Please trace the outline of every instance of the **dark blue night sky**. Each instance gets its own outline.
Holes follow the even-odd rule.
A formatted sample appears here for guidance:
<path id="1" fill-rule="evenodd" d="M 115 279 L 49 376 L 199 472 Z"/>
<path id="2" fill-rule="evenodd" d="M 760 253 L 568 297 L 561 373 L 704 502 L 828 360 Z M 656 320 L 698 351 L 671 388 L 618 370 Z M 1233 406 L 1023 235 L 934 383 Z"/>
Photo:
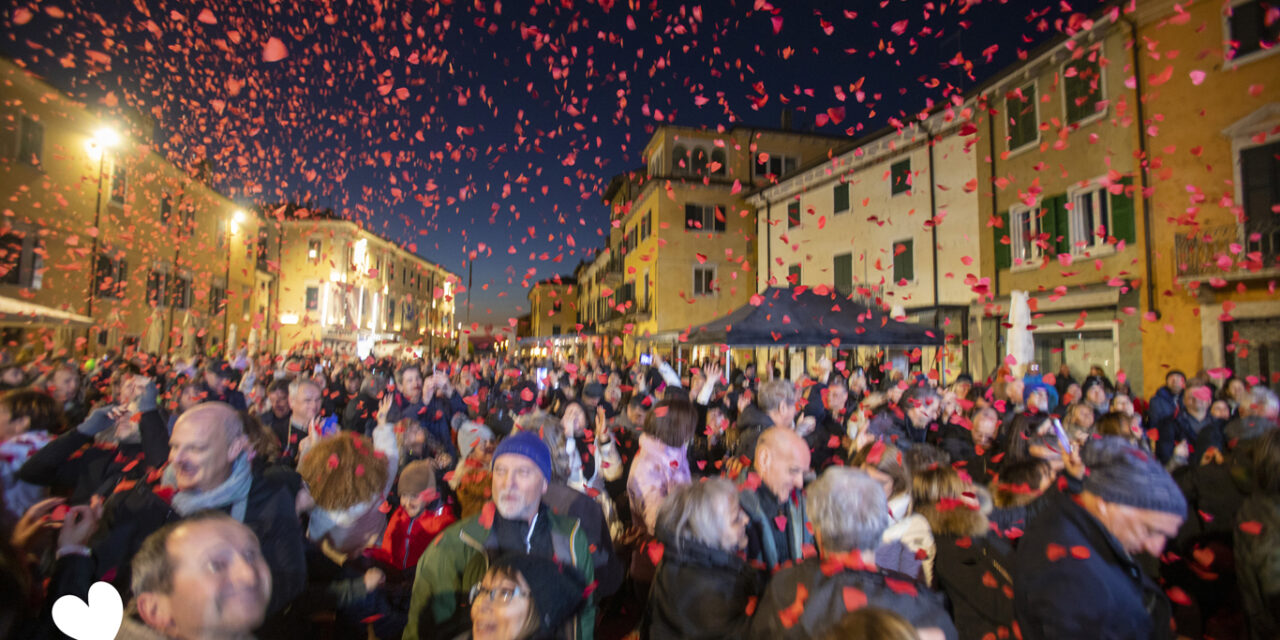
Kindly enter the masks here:
<path id="1" fill-rule="evenodd" d="M 472 323 L 505 326 L 509 317 L 526 312 L 525 282 L 568 273 L 602 243 L 609 216 L 598 195 L 611 176 L 642 164 L 638 154 L 656 125 L 666 122 L 689 126 L 778 125 L 783 108 L 794 110 L 799 126 L 812 127 L 815 115 L 844 106 L 844 120 L 817 130 L 859 136 L 986 78 L 1057 33 L 1073 13 L 1093 11 L 1098 2 L 812 2 L 711 2 L 699 5 L 670 2 L 353 2 L 89 2 L 17 3 L 4 13 L 3 52 L 89 104 L 111 111 L 130 106 L 157 119 L 153 142 L 178 163 L 212 160 L 218 188 L 245 205 L 264 206 L 290 200 L 330 207 L 380 233 L 416 245 L 417 252 L 466 277 L 466 260 L 475 251 Z"/>

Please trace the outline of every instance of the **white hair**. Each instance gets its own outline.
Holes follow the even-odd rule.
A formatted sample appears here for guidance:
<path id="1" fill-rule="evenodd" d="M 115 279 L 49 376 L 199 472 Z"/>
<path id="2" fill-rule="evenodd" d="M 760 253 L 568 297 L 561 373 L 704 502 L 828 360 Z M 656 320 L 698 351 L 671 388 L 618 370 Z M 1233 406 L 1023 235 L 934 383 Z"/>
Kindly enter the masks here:
<path id="1" fill-rule="evenodd" d="M 823 553 L 840 553 L 852 551 L 874 551 L 880 544 L 883 533 L 889 524 L 889 512 L 883 488 L 865 472 L 844 467 L 834 466 L 827 469 L 820 478 L 806 489 L 806 508 L 815 533 L 820 539 Z"/>

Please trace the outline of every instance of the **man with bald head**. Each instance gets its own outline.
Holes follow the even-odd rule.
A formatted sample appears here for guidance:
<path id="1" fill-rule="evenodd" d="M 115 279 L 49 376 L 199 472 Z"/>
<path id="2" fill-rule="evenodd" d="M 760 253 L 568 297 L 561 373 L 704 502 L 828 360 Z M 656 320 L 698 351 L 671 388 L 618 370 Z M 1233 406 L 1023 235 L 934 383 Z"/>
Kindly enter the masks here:
<path id="1" fill-rule="evenodd" d="M 125 595 L 130 585 L 130 561 L 150 534 L 170 523 L 207 510 L 218 510 L 247 526 L 260 540 L 264 559 L 270 570 L 272 589 L 268 615 L 280 613 L 302 590 L 306 580 L 303 536 L 290 491 L 254 472 L 251 461 L 251 448 L 240 413 L 225 403 L 208 401 L 181 414 L 170 437 L 170 457 L 163 474 L 155 474 L 133 486 L 121 484 L 105 504 L 103 520 L 90 545 L 99 578 L 111 582 Z"/>
<path id="2" fill-rule="evenodd" d="M 806 547 L 812 552 L 813 537 L 806 524 L 808 520 L 803 493 L 805 476 L 810 466 L 810 451 L 806 442 L 799 434 L 787 427 L 774 427 L 764 431 L 757 442 L 753 467 L 740 493 L 739 500 L 743 509 L 749 517 L 747 557 L 751 562 L 761 564 L 772 571 L 784 564 L 798 561 L 805 557 Z"/>

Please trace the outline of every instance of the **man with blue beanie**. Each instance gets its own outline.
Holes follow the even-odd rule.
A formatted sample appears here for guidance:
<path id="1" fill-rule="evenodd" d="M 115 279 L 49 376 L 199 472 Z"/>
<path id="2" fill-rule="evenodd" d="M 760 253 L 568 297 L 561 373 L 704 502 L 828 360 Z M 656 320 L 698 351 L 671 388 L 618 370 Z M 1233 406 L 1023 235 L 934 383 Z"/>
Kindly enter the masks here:
<path id="1" fill-rule="evenodd" d="M 595 580 L 589 544 L 578 520 L 553 514 L 542 502 L 552 475 L 550 450 L 536 434 L 518 430 L 498 444 L 493 457 L 491 499 L 477 515 L 454 524 L 440 534 L 419 560 L 414 581 L 408 621 L 403 637 L 407 640 L 426 638 L 452 638 L 470 629 L 469 596 L 472 587 L 480 582 L 491 561 L 506 554 L 519 553 L 554 559 L 564 565 L 576 567 L 590 586 Z M 589 640 L 594 636 L 595 604 L 589 600 L 566 632 L 567 637 L 577 640 Z"/>
<path id="2" fill-rule="evenodd" d="M 1037 517 L 1029 523 L 1018 547 L 1014 564 L 1014 605 L 1023 639 L 1097 637 L 1101 631 L 1107 638 L 1124 639 L 1172 638 L 1172 608 L 1161 587 L 1143 569 L 1136 555 L 1145 554 L 1159 558 L 1168 538 L 1175 537 L 1187 513 L 1186 501 L 1175 481 L 1151 453 L 1115 435 L 1087 441 L 1080 455 L 1085 468 L 1082 492 L 1072 495 L 1055 489 L 1040 499 L 1049 501 Z"/>

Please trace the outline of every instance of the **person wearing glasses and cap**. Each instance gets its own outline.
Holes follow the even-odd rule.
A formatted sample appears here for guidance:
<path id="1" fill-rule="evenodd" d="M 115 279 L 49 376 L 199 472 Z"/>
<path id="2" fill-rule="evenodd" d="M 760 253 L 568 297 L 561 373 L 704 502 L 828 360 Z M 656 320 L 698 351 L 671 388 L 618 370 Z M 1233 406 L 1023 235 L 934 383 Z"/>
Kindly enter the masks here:
<path id="1" fill-rule="evenodd" d="M 586 583 L 578 572 L 547 558 L 525 554 L 513 554 L 498 558 L 492 563 L 482 579 L 470 592 L 472 625 L 470 634 L 462 637 L 474 640 L 538 640 L 556 638 L 584 602 Z"/>

